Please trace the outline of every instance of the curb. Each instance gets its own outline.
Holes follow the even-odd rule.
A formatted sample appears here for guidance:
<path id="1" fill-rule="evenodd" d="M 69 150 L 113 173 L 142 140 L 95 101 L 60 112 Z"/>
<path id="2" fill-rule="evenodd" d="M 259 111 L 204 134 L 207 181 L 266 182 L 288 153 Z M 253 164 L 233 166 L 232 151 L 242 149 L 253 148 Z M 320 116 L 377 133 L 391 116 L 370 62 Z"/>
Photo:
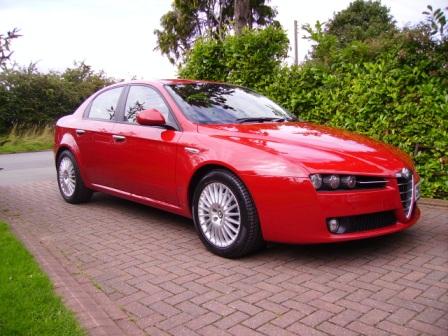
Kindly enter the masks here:
<path id="1" fill-rule="evenodd" d="M 126 329 L 132 329 L 132 323 L 128 321 L 123 312 L 117 316 L 118 320 L 115 320 L 111 315 L 110 309 L 104 309 L 109 306 L 113 307 L 112 301 L 108 298 L 100 295 L 103 293 L 97 293 L 95 289 L 88 279 L 83 276 L 78 276 L 77 280 L 61 259 L 60 256 L 55 255 L 53 251 L 40 242 L 29 233 L 17 226 L 9 223 L 9 228 L 34 257 L 39 265 L 50 279 L 57 295 L 61 297 L 63 302 L 73 313 L 87 334 L 94 336 L 116 336 L 129 335 Z M 121 321 L 122 326 L 116 323 Z"/>
<path id="2" fill-rule="evenodd" d="M 422 198 L 417 202 L 421 205 L 434 206 L 440 207 L 444 207 L 448 208 L 448 200 L 434 199 L 426 198 Z"/>

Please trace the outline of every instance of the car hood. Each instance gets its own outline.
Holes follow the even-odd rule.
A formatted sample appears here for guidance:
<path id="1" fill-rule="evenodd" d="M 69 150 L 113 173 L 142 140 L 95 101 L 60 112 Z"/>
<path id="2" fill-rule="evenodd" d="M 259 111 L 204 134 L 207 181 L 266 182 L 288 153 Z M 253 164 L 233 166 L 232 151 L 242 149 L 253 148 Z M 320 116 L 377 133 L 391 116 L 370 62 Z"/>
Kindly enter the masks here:
<path id="1" fill-rule="evenodd" d="M 405 166 L 413 169 L 412 161 L 405 153 L 393 147 L 360 135 L 330 127 L 303 122 L 290 122 L 286 123 L 268 123 L 225 125 L 201 125 L 198 130 L 211 136 L 234 142 L 270 153 L 287 159 L 305 168 L 308 173 L 322 172 L 333 173 L 357 173 L 387 176 L 392 175 Z"/>

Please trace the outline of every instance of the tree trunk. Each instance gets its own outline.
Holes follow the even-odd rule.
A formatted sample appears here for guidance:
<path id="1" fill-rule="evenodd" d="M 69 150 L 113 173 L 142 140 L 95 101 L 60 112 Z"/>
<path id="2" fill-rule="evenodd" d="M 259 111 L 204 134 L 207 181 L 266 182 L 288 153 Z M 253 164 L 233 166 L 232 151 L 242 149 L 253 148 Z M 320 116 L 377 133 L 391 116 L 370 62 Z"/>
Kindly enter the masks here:
<path id="1" fill-rule="evenodd" d="M 236 34 L 240 34 L 242 32 L 243 28 L 249 26 L 250 20 L 250 0 L 235 0 L 234 3 L 234 17 L 235 23 L 234 27 Z"/>

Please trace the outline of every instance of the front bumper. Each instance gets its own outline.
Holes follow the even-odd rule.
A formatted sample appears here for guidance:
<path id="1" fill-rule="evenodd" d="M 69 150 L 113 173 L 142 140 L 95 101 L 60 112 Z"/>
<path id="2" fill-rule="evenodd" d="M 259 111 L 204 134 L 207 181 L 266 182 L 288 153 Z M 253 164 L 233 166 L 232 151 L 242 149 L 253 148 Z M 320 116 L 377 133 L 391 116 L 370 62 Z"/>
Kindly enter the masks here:
<path id="1" fill-rule="evenodd" d="M 405 229 L 415 224 L 420 216 L 420 211 L 415 204 L 410 217 L 406 218 L 401 201 L 396 179 L 388 179 L 387 187 L 379 189 L 343 191 L 316 192 L 308 178 L 255 176 L 248 175 L 242 177 L 251 193 L 256 205 L 264 239 L 268 241 L 287 243 L 326 243 L 361 239 L 394 233 Z M 348 233 L 334 234 L 329 231 L 327 225 L 327 220 L 333 218 L 371 214 L 392 210 L 396 219 L 395 223 L 380 228 Z"/>

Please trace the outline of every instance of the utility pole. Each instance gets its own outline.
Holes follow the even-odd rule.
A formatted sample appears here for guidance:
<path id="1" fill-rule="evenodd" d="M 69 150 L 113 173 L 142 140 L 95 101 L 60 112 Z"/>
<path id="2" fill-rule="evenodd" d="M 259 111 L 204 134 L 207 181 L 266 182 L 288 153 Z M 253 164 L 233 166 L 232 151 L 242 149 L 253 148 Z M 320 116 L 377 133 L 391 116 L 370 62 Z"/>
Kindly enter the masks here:
<path id="1" fill-rule="evenodd" d="M 297 20 L 294 20 L 294 55 L 295 53 L 294 64 L 297 65 L 298 65 L 298 25 Z"/>

